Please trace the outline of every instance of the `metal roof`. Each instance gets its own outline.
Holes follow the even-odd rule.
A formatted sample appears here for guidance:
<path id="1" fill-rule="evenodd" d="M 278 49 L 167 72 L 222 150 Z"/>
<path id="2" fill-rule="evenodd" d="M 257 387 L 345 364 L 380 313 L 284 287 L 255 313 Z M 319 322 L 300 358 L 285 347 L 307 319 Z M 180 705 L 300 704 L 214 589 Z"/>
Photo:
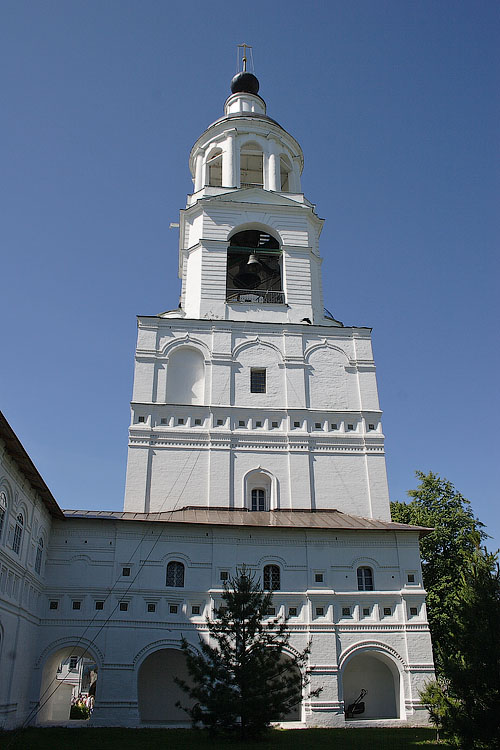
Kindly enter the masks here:
<path id="1" fill-rule="evenodd" d="M 335 509 L 315 511 L 299 510 L 278 510 L 266 512 L 256 512 L 239 509 L 195 507 L 191 506 L 176 510 L 154 513 L 145 513 L 81 510 L 65 510 L 64 515 L 69 519 L 151 522 L 227 526 L 272 528 L 299 528 L 340 530 L 417 532 L 422 535 L 430 533 L 431 529 L 388 521 L 358 517 L 343 513 Z"/>
<path id="2" fill-rule="evenodd" d="M 0 412 L 0 437 L 5 443 L 6 447 L 6 451 L 18 467 L 20 471 L 28 480 L 35 492 L 39 494 L 45 505 L 49 513 L 55 518 L 64 519 L 64 514 L 21 443 L 1 411 Z"/>

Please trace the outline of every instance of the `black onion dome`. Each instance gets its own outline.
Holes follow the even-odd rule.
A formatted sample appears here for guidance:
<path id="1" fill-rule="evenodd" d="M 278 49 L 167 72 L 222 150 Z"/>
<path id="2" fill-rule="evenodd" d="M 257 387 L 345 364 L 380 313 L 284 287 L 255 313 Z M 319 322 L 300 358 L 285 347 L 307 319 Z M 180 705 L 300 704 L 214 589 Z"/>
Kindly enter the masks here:
<path id="1" fill-rule="evenodd" d="M 259 90 L 259 82 L 256 76 L 249 72 L 243 71 L 236 74 L 231 81 L 231 93 L 236 93 L 241 92 L 253 94 L 257 94 Z"/>

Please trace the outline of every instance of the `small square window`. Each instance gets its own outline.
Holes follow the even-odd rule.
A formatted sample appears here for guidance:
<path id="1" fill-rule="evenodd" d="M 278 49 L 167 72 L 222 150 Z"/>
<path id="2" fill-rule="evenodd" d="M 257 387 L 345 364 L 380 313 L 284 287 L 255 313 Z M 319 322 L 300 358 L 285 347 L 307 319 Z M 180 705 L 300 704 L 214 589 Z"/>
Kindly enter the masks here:
<path id="1" fill-rule="evenodd" d="M 350 616 L 351 614 L 351 612 L 350 607 L 343 607 L 342 610 L 342 616 Z"/>
<path id="2" fill-rule="evenodd" d="M 293 425 L 295 428 L 299 428 L 300 426 L 300 422 L 298 421 L 294 421 Z"/>
<path id="3" fill-rule="evenodd" d="M 365 616 L 365 617 L 370 615 L 370 609 L 368 608 L 363 608 L 362 613 L 363 611 L 363 616 Z"/>
<path id="4" fill-rule="evenodd" d="M 407 576 L 407 582 L 410 583 L 415 583 L 415 575 L 412 573 L 408 573 Z"/>
<path id="5" fill-rule="evenodd" d="M 277 421 L 273 421 L 272 424 L 272 428 L 278 428 L 278 423 Z"/>
<path id="6" fill-rule="evenodd" d="M 169 607 L 169 613 L 174 614 L 178 613 L 178 605 L 170 604 Z"/>
<path id="7" fill-rule="evenodd" d="M 80 610 L 81 608 L 81 601 L 73 601 L 72 604 L 72 609 L 75 610 Z"/>
<path id="8" fill-rule="evenodd" d="M 143 416 L 139 416 L 138 419 L 138 423 L 145 423 L 145 417 Z"/>
<path id="9" fill-rule="evenodd" d="M 297 615 L 297 607 L 289 607 L 288 613 L 290 617 L 296 617 Z"/>
<path id="10" fill-rule="evenodd" d="M 221 418 L 217 419 L 217 423 L 216 421 L 217 426 L 222 426 L 224 423 L 223 419 L 219 419 Z"/>
<path id="11" fill-rule="evenodd" d="M 220 571 L 220 580 L 223 581 L 227 581 L 229 578 L 229 572 L 227 571 Z"/>
<path id="12" fill-rule="evenodd" d="M 256 427 L 262 427 L 262 421 L 256 421 L 255 424 Z"/>
<path id="13" fill-rule="evenodd" d="M 323 573 L 316 573 L 315 576 L 315 582 L 318 583 L 322 583 L 324 579 Z"/>
<path id="14" fill-rule="evenodd" d="M 274 607 L 269 607 L 267 610 L 267 615 L 270 616 L 274 616 L 276 613 L 276 608 Z"/>
<path id="15" fill-rule="evenodd" d="M 162 417 L 160 421 L 160 423 L 164 425 L 167 424 L 168 424 L 168 418 L 164 417 Z"/>
<path id="16" fill-rule="evenodd" d="M 53 600 L 49 602 L 49 609 L 52 610 L 57 610 L 58 608 L 58 601 Z"/>
<path id="17" fill-rule="evenodd" d="M 184 425 L 184 418 L 178 418 L 177 423 L 179 425 Z"/>
<path id="18" fill-rule="evenodd" d="M 245 421 L 243 420 L 239 420 L 238 425 L 240 427 L 245 427 Z"/>
<path id="19" fill-rule="evenodd" d="M 250 373 L 250 389 L 252 393 L 266 393 L 266 369 L 260 368 L 251 368 Z"/>
<path id="20" fill-rule="evenodd" d="M 391 616 L 392 614 L 392 609 L 389 607 L 384 607 L 383 610 L 383 615 L 386 616 Z"/>
<path id="21" fill-rule="evenodd" d="M 352 424 L 348 424 L 347 427 L 349 431 L 355 430 L 354 429 L 354 425 Z"/>
<path id="22" fill-rule="evenodd" d="M 316 617 L 324 616 L 324 607 L 316 607 Z"/>
<path id="23" fill-rule="evenodd" d="M 192 615 L 200 615 L 200 606 L 198 605 L 193 605 L 191 609 L 191 611 Z"/>
<path id="24" fill-rule="evenodd" d="M 156 603 L 152 602 L 148 602 L 150 603 L 147 603 L 147 611 L 148 613 L 152 613 L 156 612 Z"/>
<path id="25" fill-rule="evenodd" d="M 100 600 L 101 601 L 95 601 L 95 610 L 103 610 L 104 608 L 104 601 Z"/>
<path id="26" fill-rule="evenodd" d="M 119 606 L 119 610 L 122 611 L 128 611 L 128 602 L 120 602 Z"/>
<path id="27" fill-rule="evenodd" d="M 368 429 L 371 431 L 375 430 L 375 424 L 370 423 L 368 426 Z"/>
<path id="28" fill-rule="evenodd" d="M 418 615 L 418 608 L 416 607 L 410 607 L 410 614 L 411 616 L 415 616 Z"/>
<path id="29" fill-rule="evenodd" d="M 77 669 L 78 661 L 78 657 L 70 657 L 69 666 L 70 671 L 74 671 Z"/>
<path id="30" fill-rule="evenodd" d="M 321 429 L 322 425 L 320 422 L 315 422 L 315 429 Z"/>
<path id="31" fill-rule="evenodd" d="M 195 426 L 200 426 L 202 424 L 202 420 L 199 418 L 195 418 L 194 422 Z"/>
<path id="32" fill-rule="evenodd" d="M 130 575 L 131 570 L 130 567 L 123 567 L 122 570 L 122 576 L 125 577 L 129 577 Z"/>
<path id="33" fill-rule="evenodd" d="M 331 423 L 330 427 L 332 431 L 333 430 L 338 430 L 338 424 L 336 423 Z"/>

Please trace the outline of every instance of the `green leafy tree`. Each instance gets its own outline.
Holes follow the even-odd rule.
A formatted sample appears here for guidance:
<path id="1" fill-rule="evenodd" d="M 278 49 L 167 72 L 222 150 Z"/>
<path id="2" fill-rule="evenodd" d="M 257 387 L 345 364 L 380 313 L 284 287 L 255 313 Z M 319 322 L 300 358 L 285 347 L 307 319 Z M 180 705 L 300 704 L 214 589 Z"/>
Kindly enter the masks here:
<path id="1" fill-rule="evenodd" d="M 442 670 L 440 654 L 442 644 L 445 648 L 456 621 L 457 593 L 462 575 L 475 551 L 486 537 L 482 524 L 474 515 L 469 501 L 459 493 L 451 482 L 433 473 L 415 472 L 420 481 L 418 488 L 407 493 L 412 499 L 411 503 L 391 502 L 391 516 L 394 521 L 433 528 L 433 532 L 421 538 L 420 547 L 423 580 L 427 595 L 428 618 L 433 642 L 436 671 L 439 675 Z"/>
<path id="2" fill-rule="evenodd" d="M 263 592 L 250 573 L 244 567 L 224 585 L 223 604 L 215 613 L 214 619 L 206 618 L 211 643 L 200 640 L 200 653 L 196 654 L 191 651 L 186 640 L 182 640 L 182 648 L 186 657 L 190 682 L 175 678 L 177 682 L 195 704 L 191 707 L 183 707 L 191 717 L 193 725 L 202 724 L 213 732 L 238 731 L 243 739 L 258 736 L 270 723 L 283 717 L 300 702 L 308 681 L 305 670 L 309 649 L 291 657 L 284 652 L 290 640 L 286 619 L 269 618 L 267 613 L 272 604 L 272 592 Z M 310 694 L 319 695 L 319 689 Z"/>
<path id="3" fill-rule="evenodd" d="M 478 549 L 473 554 L 462 572 L 460 583 L 456 592 L 457 602 L 455 609 L 456 622 L 450 631 L 447 642 L 438 645 L 442 672 L 437 681 L 429 683 L 421 696 L 423 701 L 428 704 L 432 720 L 445 731 L 458 748 L 500 748 L 500 576 L 496 556 Z"/>
<path id="4" fill-rule="evenodd" d="M 452 483 L 432 473 L 416 472 L 421 484 L 408 493 L 413 500 L 409 503 L 391 503 L 392 520 L 434 528 L 432 532 L 420 540 L 424 584 L 426 589 L 429 623 L 432 636 L 437 679 L 427 685 L 421 697 L 428 706 L 432 720 L 444 730 L 457 747 L 488 749 L 500 746 L 500 583 L 497 555 L 488 553 L 480 545 L 486 538 L 483 525 L 474 515 L 469 502 L 454 487 Z"/>

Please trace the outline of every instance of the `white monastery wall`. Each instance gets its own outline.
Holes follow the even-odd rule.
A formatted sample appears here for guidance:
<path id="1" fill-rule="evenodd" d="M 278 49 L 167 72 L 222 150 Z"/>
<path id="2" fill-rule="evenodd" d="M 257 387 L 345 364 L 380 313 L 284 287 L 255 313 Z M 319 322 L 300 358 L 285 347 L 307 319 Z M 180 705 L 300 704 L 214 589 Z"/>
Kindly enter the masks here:
<path id="1" fill-rule="evenodd" d="M 46 555 L 49 548 L 50 533 L 52 520 L 42 500 L 7 452 L 5 444 L 0 439 L 0 727 L 9 728 L 18 724 L 26 718 L 28 710 L 27 696 L 30 682 L 39 621 L 39 601 L 44 589 Z"/>
<path id="2" fill-rule="evenodd" d="M 280 568 L 280 589 L 274 592 L 275 613 L 291 615 L 292 646 L 301 650 L 311 641 L 312 682 L 325 688 L 319 698 L 305 702 L 302 719 L 310 725 L 343 724 L 342 662 L 347 652 L 359 652 L 369 647 L 394 664 L 402 681 L 401 716 L 417 720 L 421 707 L 417 695 L 431 667 L 426 661 L 429 643 L 418 555 L 412 535 L 389 532 L 359 532 L 253 527 L 222 527 L 76 519 L 56 523 L 47 568 L 46 594 L 43 601 L 40 633 L 35 662 L 37 666 L 31 699 L 36 701 L 45 659 L 62 644 L 85 643 L 100 665 L 93 723 L 139 724 L 139 668 L 145 656 L 163 648 L 178 648 L 183 634 L 196 649 L 199 635 L 206 637 L 205 616 L 222 603 L 221 574 L 233 575 L 244 563 L 260 578 L 267 563 Z M 182 562 L 185 567 L 184 587 L 166 586 L 166 568 L 170 561 Z M 375 591 L 358 591 L 356 570 L 362 564 L 373 568 Z M 416 580 L 410 588 L 405 581 L 406 570 L 397 564 L 401 549 Z M 418 615 L 409 617 L 408 602 L 418 605 Z M 95 601 L 104 601 L 103 611 L 95 612 Z M 74 601 L 80 602 L 78 611 L 73 609 Z M 51 609 L 50 602 L 57 602 L 57 610 Z M 119 609 L 126 602 L 126 612 Z"/>

